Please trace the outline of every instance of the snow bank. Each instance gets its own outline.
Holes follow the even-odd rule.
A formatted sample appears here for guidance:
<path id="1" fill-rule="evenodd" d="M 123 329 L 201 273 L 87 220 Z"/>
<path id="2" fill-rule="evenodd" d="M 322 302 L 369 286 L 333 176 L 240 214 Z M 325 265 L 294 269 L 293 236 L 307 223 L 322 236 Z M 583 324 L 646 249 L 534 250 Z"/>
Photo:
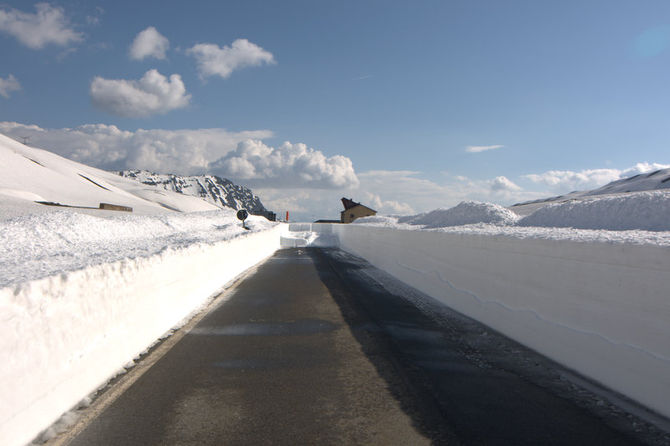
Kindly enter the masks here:
<path id="1" fill-rule="evenodd" d="M 358 256 L 451 307 L 584 374 L 666 416 L 670 416 L 670 302 L 668 295 L 670 280 L 670 245 L 615 243 L 608 239 L 568 240 L 570 233 L 604 233 L 609 231 L 579 231 L 551 228 L 512 228 L 519 231 L 531 231 L 536 236 L 504 235 L 510 227 L 470 226 L 437 230 L 403 230 L 363 225 L 332 225 L 332 230 L 338 237 L 341 248 Z M 538 233 L 562 231 L 565 239 L 537 238 Z"/>
<path id="2" fill-rule="evenodd" d="M 543 205 L 528 215 L 522 218 L 508 209 L 491 203 L 463 202 L 453 208 L 445 209 L 438 209 L 420 215 L 400 217 L 377 216 L 358 219 L 354 224 L 382 227 L 394 227 L 400 229 L 410 229 L 421 230 L 490 224 L 507 227 L 533 227 L 586 229 L 612 231 L 634 230 L 643 231 L 670 231 L 670 190 L 658 190 L 594 197 L 584 197 L 558 203 Z M 490 228 L 485 227 L 484 232 L 489 232 Z"/>
<path id="3" fill-rule="evenodd" d="M 397 217 L 381 215 L 361 218 L 357 219 L 354 224 L 370 225 L 380 227 L 393 227 L 403 229 L 433 229 L 478 224 L 509 225 L 515 224 L 519 218 L 517 214 L 497 204 L 471 201 L 464 201 L 454 207 L 446 209 L 436 209 L 429 212 L 415 215 Z"/>
<path id="4" fill-rule="evenodd" d="M 446 209 L 437 209 L 405 222 L 414 225 L 422 225 L 426 228 L 435 228 L 464 225 L 476 223 L 503 224 L 514 224 L 519 217 L 511 211 L 499 205 L 488 203 L 469 201 L 465 201 L 452 208 Z"/>
<path id="5" fill-rule="evenodd" d="M 290 223 L 287 231 L 282 234 L 279 245 L 283 248 L 312 247 L 334 247 L 338 246 L 337 236 L 332 233 L 331 225 L 304 223 Z"/>
<path id="6" fill-rule="evenodd" d="M 670 191 L 648 191 L 572 201 L 548 205 L 540 208 L 531 214 L 519 220 L 518 225 L 523 226 L 560 227 L 570 227 L 584 229 L 626 230 L 635 229 L 654 231 L 670 231 Z"/>
<path id="7" fill-rule="evenodd" d="M 201 214 L 176 214 L 167 216 L 98 218 L 80 214 L 56 212 L 37 217 L 23 216 L 0 224 L 0 241 L 7 250 L 1 254 L 0 324 L 0 437 L 5 445 L 23 445 L 121 369 L 126 364 L 204 303 L 234 277 L 273 253 L 279 246 L 280 235 L 285 225 L 272 225 L 259 219 L 250 221 L 255 230 L 245 231 L 225 211 Z"/>
<path id="8" fill-rule="evenodd" d="M 355 220 L 352 224 L 357 224 L 372 225 L 382 227 L 397 227 L 399 224 L 399 218 L 393 216 L 379 215 L 374 216 L 362 217 Z M 412 219 L 416 216 L 411 216 L 409 217 L 400 217 L 407 219 Z"/>
<path id="9" fill-rule="evenodd" d="M 167 247 L 177 248 L 199 243 L 213 243 L 230 239 L 245 232 L 232 209 L 221 210 L 192 213 L 176 213 L 148 216 L 134 215 L 110 211 L 106 217 L 89 215 L 78 212 L 59 210 L 38 214 L 22 215 L 0 221 L 0 245 L 5 248 L 0 254 L 0 288 L 61 273 L 78 270 L 94 265 L 116 262 L 125 258 L 145 257 L 155 255 Z M 262 217 L 251 216 L 247 222 L 255 230 L 268 229 L 273 225 Z"/>

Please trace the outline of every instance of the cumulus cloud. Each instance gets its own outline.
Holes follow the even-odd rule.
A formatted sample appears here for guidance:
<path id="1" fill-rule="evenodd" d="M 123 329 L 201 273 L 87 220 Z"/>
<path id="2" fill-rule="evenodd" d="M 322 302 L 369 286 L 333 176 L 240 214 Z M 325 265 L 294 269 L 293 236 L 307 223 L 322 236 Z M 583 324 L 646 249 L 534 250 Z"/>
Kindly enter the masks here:
<path id="1" fill-rule="evenodd" d="M 670 168 L 670 165 L 666 164 L 642 162 L 621 171 L 621 177 L 619 178 L 624 178 L 639 174 L 647 173 L 653 171 L 663 169 Z"/>
<path id="2" fill-rule="evenodd" d="M 607 168 L 595 169 L 588 169 L 579 171 L 559 170 L 548 171 L 540 174 L 532 174 L 524 175 L 524 177 L 535 183 L 542 184 L 550 187 L 552 191 L 559 193 L 597 188 L 613 181 L 639 174 L 670 167 L 668 164 L 646 163 L 638 163 L 634 166 L 623 170 Z"/>
<path id="3" fill-rule="evenodd" d="M 0 8 L 0 30 L 11 35 L 24 45 L 32 49 L 40 49 L 50 44 L 64 46 L 82 41 L 84 36 L 72 28 L 62 8 L 53 6 L 48 3 L 39 3 L 35 5 L 36 13 L 29 13 L 14 9 Z"/>
<path id="4" fill-rule="evenodd" d="M 90 94 L 94 105 L 103 110 L 122 117 L 144 117 L 156 114 L 164 114 L 172 110 L 184 107 L 189 103 L 191 96 L 187 92 L 180 75 L 176 74 L 171 75 L 169 79 L 161 74 L 157 70 L 153 69 L 146 72 L 139 81 L 118 79 L 105 79 L 101 77 L 94 77 L 90 87 Z"/>
<path id="5" fill-rule="evenodd" d="M 243 180 L 245 183 L 265 187 L 269 186 L 283 188 L 294 187 L 327 188 L 339 188 L 354 187 L 358 185 L 358 179 L 350 159 L 340 155 L 327 157 L 320 151 L 308 147 L 304 144 L 286 142 L 277 148 L 270 147 L 258 140 L 249 140 L 240 143 L 235 150 L 227 154 L 212 165 L 212 170 L 232 179 Z"/>
<path id="6" fill-rule="evenodd" d="M 406 203 L 395 200 L 383 200 L 380 195 L 366 191 L 362 193 L 362 197 L 358 200 L 382 214 L 389 215 L 408 215 L 416 213 L 412 206 Z"/>
<path id="7" fill-rule="evenodd" d="M 150 26 L 138 34 L 131 45 L 129 52 L 131 59 L 137 60 L 141 60 L 148 57 L 153 57 L 159 59 L 165 59 L 167 51 L 169 47 L 169 42 L 167 38 L 159 33 L 154 27 Z"/>
<path id="8" fill-rule="evenodd" d="M 97 124 L 87 124 L 75 128 L 45 129 L 35 125 L 28 125 L 12 122 L 0 122 L 0 132 L 15 138 L 29 136 L 31 145 L 52 151 L 67 158 L 89 165 L 108 170 L 145 169 L 162 173 L 195 174 L 207 172 L 211 162 L 220 158 L 230 151 L 235 149 L 239 142 L 250 139 L 261 139 L 271 137 L 273 132 L 265 130 L 230 132 L 220 128 L 184 130 L 150 130 L 124 131 L 113 125 Z"/>
<path id="9" fill-rule="evenodd" d="M 467 146 L 466 148 L 466 152 L 472 153 L 476 153 L 493 150 L 499 149 L 504 147 L 504 145 L 489 145 L 485 146 Z"/>
<path id="10" fill-rule="evenodd" d="M 267 209 L 273 209 L 283 220 L 286 211 L 290 211 L 290 219 L 307 220 L 314 220 L 334 215 L 335 209 L 337 205 L 337 193 L 333 194 L 328 191 L 319 190 L 318 192 L 308 189 L 285 189 L 263 188 L 253 188 L 254 193 L 259 196 Z"/>
<path id="11" fill-rule="evenodd" d="M 517 185 L 504 176 L 499 176 L 491 180 L 491 190 L 496 192 L 507 191 L 518 191 L 522 189 Z"/>
<path id="12" fill-rule="evenodd" d="M 274 64 L 275 60 L 273 55 L 259 46 L 245 39 L 237 39 L 229 46 L 225 46 L 222 48 L 215 44 L 207 43 L 195 45 L 186 51 L 186 53 L 195 57 L 201 78 L 217 75 L 223 78 L 229 77 L 234 70 L 250 66 L 259 66 L 263 64 Z"/>
<path id="13" fill-rule="evenodd" d="M 11 92 L 20 90 L 21 88 L 20 84 L 16 78 L 12 74 L 8 74 L 10 75 L 5 79 L 0 77 L 0 96 L 7 98 L 9 98 Z"/>

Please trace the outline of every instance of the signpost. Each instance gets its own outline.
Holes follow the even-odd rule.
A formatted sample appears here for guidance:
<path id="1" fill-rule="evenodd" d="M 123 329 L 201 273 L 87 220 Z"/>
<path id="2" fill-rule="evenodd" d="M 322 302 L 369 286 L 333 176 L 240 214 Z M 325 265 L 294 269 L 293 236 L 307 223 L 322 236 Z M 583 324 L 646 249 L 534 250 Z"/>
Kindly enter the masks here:
<path id="1" fill-rule="evenodd" d="M 249 215 L 247 210 L 243 209 L 239 209 L 237 213 L 237 218 L 242 221 L 242 227 L 247 230 L 251 229 L 247 227 L 246 228 L 245 221 Z"/>

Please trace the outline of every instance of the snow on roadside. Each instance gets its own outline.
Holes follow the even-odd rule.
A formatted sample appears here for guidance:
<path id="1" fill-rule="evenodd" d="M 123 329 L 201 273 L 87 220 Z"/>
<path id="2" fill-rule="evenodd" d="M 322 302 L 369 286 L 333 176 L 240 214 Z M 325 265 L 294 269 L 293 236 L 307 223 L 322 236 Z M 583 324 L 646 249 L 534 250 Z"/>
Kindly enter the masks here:
<path id="1" fill-rule="evenodd" d="M 589 243 L 646 244 L 670 247 L 670 191 L 648 191 L 593 198 L 548 205 L 523 218 L 519 218 L 507 209 L 487 203 L 464 202 L 453 208 L 437 210 L 415 216 L 398 217 L 384 216 L 367 217 L 356 220 L 354 224 L 409 230 L 428 230 L 448 233 L 490 236 L 504 236 L 519 239 L 537 239 L 575 241 Z"/>
<path id="2" fill-rule="evenodd" d="M 570 241 L 586 243 L 599 243 L 645 245 L 670 246 L 670 232 L 665 232 L 636 230 L 620 231 L 576 229 L 572 228 L 503 226 L 479 224 L 434 229 L 431 231 L 458 234 L 463 234 L 487 236 L 500 236 L 518 239 L 538 239 L 562 241 Z"/>
<path id="3" fill-rule="evenodd" d="M 5 249 L 0 252 L 0 356 L 0 433 L 4 445 L 19 446 L 26 443 L 117 372 L 130 361 L 204 303 L 234 277 L 272 254 L 278 247 L 282 226 L 260 217 L 251 217 L 246 221 L 251 230 L 244 230 L 232 210 L 146 216 L 120 214 L 95 216 L 73 211 L 56 210 L 37 214 L 24 214 L 0 221 L 0 241 Z"/>
<path id="4" fill-rule="evenodd" d="M 375 215 L 377 216 L 364 217 L 356 219 L 353 224 L 361 225 L 361 224 L 365 225 L 381 227 L 413 229 L 411 225 L 403 222 L 404 221 L 409 221 L 416 216 L 399 217 L 380 215 Z"/>
<path id="5" fill-rule="evenodd" d="M 553 227 L 569 227 L 581 229 L 628 230 L 670 231 L 670 191 L 647 191 L 641 192 L 579 200 L 552 204 L 542 207 L 531 214 L 519 220 L 518 226 Z"/>
<path id="6" fill-rule="evenodd" d="M 507 225 L 515 223 L 519 217 L 511 211 L 499 205 L 488 203 L 469 201 L 464 201 L 454 207 L 447 209 L 436 209 L 408 222 L 413 225 L 423 225 L 426 229 L 447 227 L 452 226 L 458 226 L 476 223 L 482 223 Z"/>
<path id="7" fill-rule="evenodd" d="M 0 288 L 65 272 L 78 270 L 94 265 L 109 263 L 128 258 L 147 257 L 156 254 L 169 247 L 175 249 L 195 244 L 210 244 L 233 238 L 245 232 L 232 210 L 224 210 L 189 213 L 177 213 L 147 216 L 121 214 L 99 217 L 71 211 L 56 210 L 46 213 L 23 215 L 0 221 L 0 243 L 4 248 L 0 254 Z M 264 218 L 251 216 L 248 221 L 251 232 L 268 229 L 275 225 Z"/>
<path id="8" fill-rule="evenodd" d="M 384 227 L 393 227 L 409 229 L 413 228 L 418 229 L 431 229 L 482 223 L 501 225 L 508 225 L 513 224 L 519 219 L 518 215 L 508 209 L 496 204 L 490 203 L 470 201 L 464 201 L 451 208 L 441 208 L 420 214 L 400 217 L 379 215 L 357 219 L 353 224 L 363 224 Z"/>

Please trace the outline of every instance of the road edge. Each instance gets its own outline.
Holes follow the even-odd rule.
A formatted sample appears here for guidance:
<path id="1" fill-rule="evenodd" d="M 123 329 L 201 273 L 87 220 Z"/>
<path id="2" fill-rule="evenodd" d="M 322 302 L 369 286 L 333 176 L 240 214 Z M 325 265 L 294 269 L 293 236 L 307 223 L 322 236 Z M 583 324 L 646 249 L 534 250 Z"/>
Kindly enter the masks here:
<path id="1" fill-rule="evenodd" d="M 189 316 L 188 321 L 182 325 L 178 325 L 167 332 L 165 337 L 157 339 L 145 354 L 141 355 L 127 371 L 109 378 L 93 395 L 91 404 L 82 409 L 74 408 L 64 414 L 51 426 L 37 436 L 28 446 L 34 445 L 53 446 L 66 446 L 95 419 L 142 376 L 202 320 L 205 316 L 228 300 L 235 291 L 239 283 L 254 273 L 267 258 L 262 261 L 244 271 L 226 284 L 211 297 L 206 304 Z M 73 424 L 66 423 L 65 430 L 57 433 L 54 437 L 43 440 L 46 432 L 61 423 L 63 418 L 76 411 L 76 418 Z"/>

